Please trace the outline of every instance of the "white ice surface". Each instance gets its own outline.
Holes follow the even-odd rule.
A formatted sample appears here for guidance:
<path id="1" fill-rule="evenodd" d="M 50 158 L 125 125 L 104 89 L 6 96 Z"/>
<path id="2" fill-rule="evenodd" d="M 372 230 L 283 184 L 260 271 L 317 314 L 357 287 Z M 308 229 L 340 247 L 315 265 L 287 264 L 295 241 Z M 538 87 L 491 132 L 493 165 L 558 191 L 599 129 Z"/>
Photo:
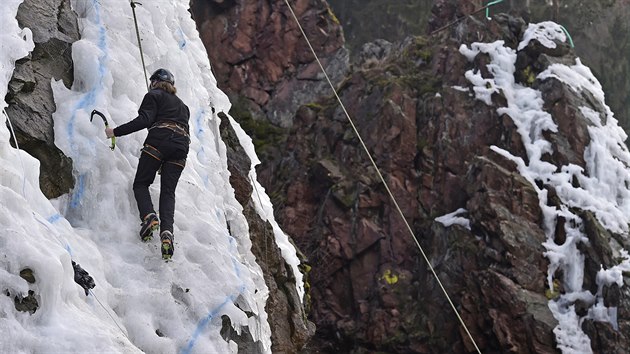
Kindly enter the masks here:
<path id="1" fill-rule="evenodd" d="M 178 94 L 191 109 L 191 147 L 186 167 L 178 185 L 175 215 L 175 253 L 173 262 L 162 262 L 157 240 L 144 245 L 138 238 L 139 218 L 131 186 L 146 131 L 118 138 L 116 149 L 111 152 L 101 119 L 90 122 L 90 112 L 96 108 L 107 116 L 112 126 L 120 125 L 135 117 L 146 88 L 131 10 L 128 0 L 72 0 L 72 6 L 79 17 L 81 39 L 73 44 L 74 84 L 69 90 L 59 80 L 51 83 L 57 110 L 53 115 L 55 143 L 73 162 L 75 187 L 70 193 L 52 201 L 46 199 L 39 189 L 39 162 L 27 154 L 10 146 L 4 115 L 0 130 L 0 249 L 6 250 L 0 259 L 0 291 L 11 296 L 0 296 L 0 352 L 15 353 L 107 352 L 112 353 L 235 353 L 239 348 L 221 337 L 222 315 L 228 315 L 237 333 L 246 326 L 262 350 L 270 352 L 271 340 L 265 305 L 269 294 L 260 269 L 251 250 L 251 242 L 246 219 L 230 185 L 225 146 L 219 135 L 219 120 L 212 111 L 228 113 L 230 104 L 226 96 L 217 88 L 206 53 L 188 9 L 188 0 L 146 0 L 136 7 L 147 72 L 164 67 L 174 72 Z M 0 53 L 0 95 L 4 97 L 17 59 L 26 56 L 33 47 L 30 29 L 20 29 L 15 18 L 21 0 L 3 0 L 0 4 L 0 34 L 2 49 Z M 298 278 L 297 289 L 303 291 L 295 250 L 273 218 L 271 203 L 252 173 L 252 183 L 259 188 L 253 199 L 261 216 L 272 223 L 278 245 Z M 74 281 L 71 259 L 79 263 L 95 280 L 96 286 L 88 297 Z M 13 298 L 26 296 L 31 289 L 40 305 L 34 315 L 16 311 Z M 25 268 L 32 269 L 37 282 L 29 284 L 18 275 Z M 238 135 L 251 158 L 255 156 L 254 147 L 243 132 Z M 159 175 L 151 189 L 156 207 L 159 188 Z M 237 123 L 231 119 L 234 128 L 241 131 Z"/>
<path id="2" fill-rule="evenodd" d="M 490 55 L 491 63 L 487 66 L 493 78 L 482 78 L 480 74 L 470 71 L 465 74 L 472 86 L 477 98 L 487 104 L 492 106 L 491 94 L 496 92 L 504 95 L 508 106 L 497 108 L 497 114 L 507 114 L 514 122 L 520 134 L 528 156 L 529 163 L 507 151 L 492 145 L 494 151 L 515 162 L 520 172 L 532 185 L 538 193 L 540 207 L 543 213 L 543 227 L 547 235 L 545 256 L 549 259 L 548 286 L 553 287 L 554 275 L 558 269 L 562 270 L 565 293 L 556 300 L 550 301 L 549 307 L 559 323 L 554 331 L 559 348 L 564 353 L 591 353 L 590 341 L 580 326 L 582 320 L 571 305 L 576 298 L 586 298 L 583 286 L 585 257 L 577 247 L 579 243 L 588 243 L 588 239 L 584 233 L 581 218 L 571 211 L 571 207 L 592 211 L 602 225 L 610 231 L 628 237 L 628 226 L 630 222 L 630 154 L 625 143 L 627 137 L 605 102 L 601 86 L 590 70 L 577 59 L 575 65 L 554 64 L 537 76 L 541 80 L 553 78 L 559 80 L 578 93 L 588 91 L 605 111 L 597 112 L 587 107 L 578 107 L 592 125 L 589 129 L 590 143 L 585 152 L 586 167 L 566 165 L 559 168 L 543 160 L 543 156 L 552 152 L 552 144 L 544 138 L 543 131 L 557 132 L 557 127 L 552 116 L 544 110 L 541 92 L 514 82 L 516 51 L 504 45 L 503 40 L 492 43 L 473 43 L 470 48 L 465 45 L 461 45 L 460 52 L 471 61 L 481 52 Z M 601 298 L 601 286 L 615 283 L 622 285 L 622 271 L 630 269 L 630 258 L 627 252 L 616 245 L 611 245 L 621 261 L 610 269 L 602 269 L 595 280 L 600 289 L 599 293 L 586 296 L 593 305 L 587 317 L 616 324 L 616 308 L 606 308 Z M 518 48 L 522 49 L 533 39 L 544 45 L 553 49 L 556 45 L 555 41 L 564 42 L 566 37 L 561 27 L 553 22 L 545 22 L 538 24 L 530 24 Z M 562 203 L 560 208 L 547 206 L 547 190 L 537 187 L 536 180 L 554 188 Z M 564 227 L 565 241 L 559 245 L 555 241 L 556 223 L 559 216 L 565 219 Z M 575 187 L 572 182 L 576 178 L 581 187 Z"/>

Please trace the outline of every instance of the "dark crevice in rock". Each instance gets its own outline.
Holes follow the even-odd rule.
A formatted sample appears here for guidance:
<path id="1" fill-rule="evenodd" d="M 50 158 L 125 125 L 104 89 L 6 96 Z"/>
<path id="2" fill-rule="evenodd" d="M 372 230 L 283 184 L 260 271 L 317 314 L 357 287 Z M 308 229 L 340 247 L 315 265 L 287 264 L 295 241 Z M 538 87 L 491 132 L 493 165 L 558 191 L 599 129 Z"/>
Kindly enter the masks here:
<path id="1" fill-rule="evenodd" d="M 20 271 L 20 277 L 21 277 L 29 283 L 31 284 L 35 283 L 36 280 L 33 272 L 30 268 L 26 268 Z"/>
<path id="2" fill-rule="evenodd" d="M 36 296 L 33 290 L 29 290 L 27 296 L 21 296 L 16 295 L 14 298 L 14 302 L 16 310 L 23 312 L 29 312 L 31 315 L 35 313 L 39 306 Z"/>

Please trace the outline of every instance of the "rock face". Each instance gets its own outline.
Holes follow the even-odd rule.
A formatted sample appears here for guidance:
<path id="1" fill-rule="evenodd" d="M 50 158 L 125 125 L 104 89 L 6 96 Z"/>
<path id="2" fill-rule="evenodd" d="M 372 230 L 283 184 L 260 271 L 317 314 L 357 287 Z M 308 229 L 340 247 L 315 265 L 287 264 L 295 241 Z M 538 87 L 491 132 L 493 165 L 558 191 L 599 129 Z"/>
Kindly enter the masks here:
<path id="1" fill-rule="evenodd" d="M 61 152 L 54 144 L 52 113 L 56 110 L 51 89 L 51 80 L 62 80 L 68 88 L 73 83 L 73 69 L 71 53 L 71 44 L 79 38 L 76 14 L 71 10 L 70 0 L 26 0 L 20 5 L 17 17 L 20 27 L 27 27 L 32 30 L 35 47 L 30 56 L 17 63 L 9 88 L 6 100 L 10 103 L 6 110 L 13 124 L 20 148 L 37 158 L 41 162 L 40 186 L 44 194 L 49 198 L 54 198 L 66 193 L 74 186 L 72 174 L 72 161 Z"/>
<path id="2" fill-rule="evenodd" d="M 219 87 L 228 94 L 233 105 L 230 114 L 238 120 L 254 140 L 259 156 L 274 155 L 279 153 L 274 146 L 282 130 L 292 126 L 295 113 L 299 105 L 330 93 L 330 88 L 293 18 L 284 0 L 263 1 L 245 0 L 192 0 L 191 10 L 210 59 Z M 298 0 L 290 3 L 310 39 L 312 45 L 333 83 L 338 83 L 348 70 L 348 54 L 343 45 L 344 41 L 340 25 L 325 1 Z"/>
<path id="3" fill-rule="evenodd" d="M 244 209 L 243 213 L 247 219 L 252 237 L 252 251 L 261 264 L 265 280 L 270 292 L 269 299 L 265 309 L 269 316 L 269 320 L 272 331 L 272 353 L 294 353 L 304 346 L 315 330 L 313 323 L 307 320 L 305 311 L 295 286 L 295 278 L 290 267 L 286 264 L 280 250 L 274 240 L 274 233 L 271 225 L 260 218 L 252 202 L 252 196 L 254 192 L 249 176 L 251 162 L 231 127 L 227 116 L 221 112 L 217 115 L 221 118 L 221 136 L 227 147 L 228 163 L 228 168 L 230 172 L 230 182 L 235 190 L 237 199 Z M 240 340 L 239 345 L 239 353 L 242 348 L 247 348 L 248 342 Z M 243 353 L 254 353 L 258 350 L 250 348 L 250 350 L 243 349 Z"/>
<path id="4" fill-rule="evenodd" d="M 511 118 L 451 87 L 467 85 L 464 73 L 471 66 L 458 50 L 460 44 L 501 39 L 513 47 L 520 41 L 526 22 L 501 15 L 488 25 L 473 18 L 429 39 L 413 38 L 400 45 L 380 41 L 365 47 L 357 58 L 361 60 L 339 88 L 340 95 L 387 181 L 394 196 L 482 352 L 550 353 L 557 351 L 553 329 L 557 324 L 548 307 L 548 297 L 563 289 L 546 289 L 548 260 L 543 256 L 545 236 L 536 190 L 518 173 L 515 165 L 487 148 L 493 145 L 526 159 L 526 152 Z M 300 107 L 295 116 L 278 122 L 267 102 L 284 93 L 272 85 L 283 87 L 294 79 L 292 75 L 271 77 L 260 69 L 277 64 L 264 62 L 270 38 L 265 22 L 283 7 L 276 2 L 253 5 L 247 1 L 215 2 L 193 4 L 193 11 L 221 86 L 239 96 L 231 113 L 256 140 L 263 163 L 258 171 L 274 202 L 283 229 L 292 235 L 312 267 L 310 278 L 311 317 L 318 330 L 304 352 L 472 352 L 475 348 L 463 330 L 396 211 L 336 101 L 324 98 Z M 542 55 L 534 49 L 519 54 L 518 80 L 540 89 L 561 130 L 547 138 L 554 143 L 553 163 L 584 165 L 583 154 L 588 141 L 588 125 L 572 106 L 585 103 L 556 81 L 530 82 L 531 75 L 541 71 L 552 62 L 573 61 L 571 49 L 564 47 L 559 51 Z M 588 238 L 592 240 L 585 278 L 594 279 L 599 264 L 614 266 L 608 242 L 620 236 L 605 233 L 595 219 L 585 214 L 583 219 L 592 221 Z M 481 7 L 480 1 L 444 1 L 436 1 L 429 28 L 437 28 Z M 586 320 L 584 327 L 595 349 L 624 347 L 629 342 L 623 331 L 615 332 L 610 325 Z M 460 226 L 443 227 L 434 218 L 465 207 L 472 231 Z M 620 308 L 628 309 L 628 291 L 610 288 L 609 300 Z M 627 310 L 619 310 L 619 329 L 628 327 Z M 488 58 L 480 57 L 473 67 L 487 73 Z M 499 95 L 492 101 L 500 107 L 506 100 Z M 240 48 L 238 59 L 229 59 L 235 48 Z M 259 92 L 262 86 L 269 97 L 245 92 Z M 286 28 L 292 28 L 285 8 Z M 260 16 L 243 22 L 253 12 Z M 592 280 L 584 286 L 594 292 Z M 271 124 L 260 124 L 264 116 Z M 247 45 L 237 44 L 245 37 Z"/>
<path id="5" fill-rule="evenodd" d="M 412 34 L 421 34 L 425 33 L 433 4 L 433 0 L 416 0 L 412 1 L 402 0 L 327 0 L 342 24 L 348 46 L 352 58 L 356 58 L 363 44 L 371 42 L 377 39 L 383 39 L 392 42 L 397 42 Z"/>
<path id="6" fill-rule="evenodd" d="M 310 318 L 317 326 L 317 335 L 307 344 L 312 328 L 291 284 L 294 276 L 270 240 L 271 228 L 259 219 L 249 203 L 253 192 L 247 176 L 249 162 L 226 123 L 221 128 L 226 143 L 232 184 L 249 220 L 254 252 L 260 261 L 271 295 L 268 307 L 275 353 L 296 353 L 307 342 L 304 352 L 343 352 L 460 353 L 476 351 L 398 214 L 400 208 L 475 342 L 483 353 L 557 353 L 553 330 L 557 323 L 547 305 L 563 288 L 546 289 L 548 261 L 543 255 L 545 235 L 536 191 L 511 162 L 489 149 L 492 144 L 526 160 L 527 156 L 519 132 L 509 116 L 498 114 L 495 107 L 505 105 L 507 99 L 498 93 L 491 98 L 494 108 L 453 87 L 468 87 L 463 73 L 473 68 L 488 76 L 488 57 L 480 55 L 471 63 L 458 51 L 460 44 L 501 39 L 513 49 L 522 37 L 525 21 L 510 16 L 496 16 L 492 23 L 469 19 L 431 38 L 413 37 L 400 44 L 379 42 L 365 48 L 356 67 L 339 86 L 339 93 L 399 206 L 393 205 L 340 107 L 324 89 L 322 78 L 283 1 L 259 2 L 251 0 L 195 0 L 191 8 L 208 50 L 220 87 L 229 92 L 235 105 L 232 113 L 255 137 L 263 163 L 258 173 L 274 201 L 283 230 L 292 235 L 312 268 L 308 276 Z M 51 182 L 69 175 L 69 164 L 61 174 L 57 169 L 68 161 L 53 147 L 51 77 L 72 82 L 70 61 L 60 64 L 57 52 L 69 56 L 70 43 L 77 38 L 68 0 L 25 1 L 20 10 L 20 24 L 33 28 L 37 46 L 31 58 L 21 62 L 11 83 L 9 112 L 22 148 L 35 145 L 31 153 L 42 161 L 42 173 Z M 547 136 L 554 149 L 547 161 L 557 166 L 570 163 L 584 167 L 584 151 L 589 141 L 589 122 L 577 108 L 580 104 L 602 112 L 594 101 L 577 95 L 556 80 L 537 80 L 534 76 L 553 62 L 574 62 L 574 51 L 566 46 L 546 53 L 534 44 L 518 53 L 516 81 L 542 91 L 546 110 L 552 112 L 559 131 Z M 340 81 L 347 68 L 341 28 L 324 2 L 299 0 L 292 5 L 336 81 Z M 601 289 L 605 306 L 617 306 L 617 325 L 585 319 L 582 326 L 595 352 L 622 353 L 630 346 L 630 278 L 626 274 L 624 287 L 613 285 Z M 579 244 L 585 256 L 584 288 L 594 293 L 598 290 L 594 280 L 601 265 L 609 269 L 617 260 L 612 244 L 630 248 L 627 238 L 606 231 L 590 211 L 577 210 L 590 244 Z M 444 24 L 471 11 L 475 1 L 437 0 L 432 25 Z M 446 227 L 434 218 L 464 207 L 471 229 L 457 225 Z M 260 350 L 245 330 L 239 334 L 230 332 L 227 317 L 223 336 L 239 342 L 244 351 Z M 62 186 L 41 185 L 48 197 L 63 194 L 72 184 L 70 176 Z M 548 187 L 549 204 L 558 206 L 557 192 Z M 584 317 L 589 305 L 575 300 L 579 315 Z"/>
<path id="7" fill-rule="evenodd" d="M 513 1 L 509 4 L 499 4 L 494 13 L 502 12 L 523 13 L 528 14 L 532 22 L 551 20 L 563 25 L 569 32 L 574 42 L 576 55 L 580 57 L 585 65 L 589 66 L 600 81 L 606 94 L 606 100 L 626 132 L 630 131 L 630 85 L 627 80 L 619 79 L 630 75 L 630 59 L 627 54 L 630 47 L 630 38 L 627 34 L 630 30 L 630 2 L 623 0 L 607 0 L 594 2 L 581 0 L 553 0 L 555 1 L 530 0 L 528 5 L 522 1 Z"/>
<path id="8" fill-rule="evenodd" d="M 627 54 L 630 47 L 630 4 L 624 0 L 607 0 L 599 1 L 577 0 L 507 0 L 491 6 L 490 15 L 498 14 L 503 12 L 523 16 L 531 22 L 554 21 L 564 26 L 570 33 L 574 40 L 576 53 L 593 71 L 599 79 L 606 94 L 607 102 L 626 131 L 630 131 L 630 85 L 627 80 L 619 79 L 628 77 L 630 68 L 630 58 Z M 445 12 L 462 16 L 486 5 L 490 1 L 472 0 L 418 0 L 411 2 L 403 0 L 328 0 L 342 24 L 351 54 L 351 58 L 357 58 L 363 45 L 376 39 L 385 39 L 391 42 L 399 42 L 409 35 L 426 35 L 427 29 L 433 30 L 439 27 L 429 21 L 441 21 L 430 15 L 431 6 L 436 3 L 434 11 L 443 13 L 439 16 L 449 21 L 452 17 L 444 17 Z M 474 17 L 482 21 L 485 10 Z"/>
<path id="9" fill-rule="evenodd" d="M 527 25 L 522 19 L 501 15 L 489 23 L 472 19 L 430 38 L 413 38 L 364 62 L 342 84 L 338 93 L 370 150 L 400 208 L 480 350 L 485 353 L 554 353 L 558 351 L 553 329 L 558 324 L 548 307 L 549 299 L 563 289 L 547 289 L 548 260 L 543 256 L 546 237 L 536 189 L 518 172 L 515 164 L 488 148 L 494 145 L 526 160 L 527 154 L 512 118 L 495 110 L 507 103 L 502 94 L 493 94 L 491 107 L 473 97 L 468 91 L 455 88 L 469 86 L 464 73 L 473 68 L 488 77 L 489 56 L 478 56 L 472 64 L 458 51 L 462 43 L 502 41 L 515 50 Z M 318 331 L 306 352 L 342 352 L 459 353 L 476 351 L 463 329 L 401 219 L 336 100 L 324 99 L 299 108 L 286 145 L 287 152 L 259 172 L 272 176 L 267 190 L 276 197 L 277 214 L 284 230 L 291 234 L 313 268 L 310 275 L 313 320 Z M 601 113 L 603 108 L 587 97 L 579 96 L 555 79 L 537 80 L 536 75 L 554 62 L 575 63 L 575 53 L 566 45 L 550 52 L 534 44 L 519 52 L 516 80 L 541 91 L 547 111 L 552 112 L 559 131 L 548 136 L 555 152 L 547 159 L 557 167 L 571 163 L 584 167 L 584 151 L 589 142 L 588 121 L 576 107 L 585 106 Z M 618 332 L 609 323 L 585 321 L 583 329 L 590 336 L 592 349 L 597 352 L 630 347 L 629 293 L 614 286 L 606 289 L 611 306 L 618 306 Z M 627 238 L 606 232 L 592 214 L 578 210 L 591 245 L 581 245 L 589 260 L 585 265 L 584 287 L 594 293 L 598 290 L 594 280 L 600 265 L 606 268 L 616 265 L 610 243 L 617 242 L 629 246 Z M 446 228 L 434 218 L 465 207 L 471 228 L 455 225 Z M 436 24 L 450 22 L 467 8 L 455 6 L 448 11 L 433 11 L 446 17 L 436 19 Z M 552 206 L 559 203 L 552 186 L 547 188 Z M 584 307 L 583 316 L 588 306 L 577 301 L 574 305 Z"/>
<path id="10" fill-rule="evenodd" d="M 265 119 L 276 127 L 291 127 L 293 117 L 299 103 L 312 100 L 329 89 L 310 50 L 284 1 L 277 0 L 266 2 L 247 0 L 217 1 L 197 1 L 192 2 L 191 9 L 215 72 L 219 87 L 230 96 L 232 103 L 238 108 L 251 110 L 254 119 Z M 315 50 L 333 82 L 338 82 L 347 69 L 347 52 L 343 47 L 343 38 L 340 25 L 325 2 L 300 0 L 291 5 L 310 39 Z"/>

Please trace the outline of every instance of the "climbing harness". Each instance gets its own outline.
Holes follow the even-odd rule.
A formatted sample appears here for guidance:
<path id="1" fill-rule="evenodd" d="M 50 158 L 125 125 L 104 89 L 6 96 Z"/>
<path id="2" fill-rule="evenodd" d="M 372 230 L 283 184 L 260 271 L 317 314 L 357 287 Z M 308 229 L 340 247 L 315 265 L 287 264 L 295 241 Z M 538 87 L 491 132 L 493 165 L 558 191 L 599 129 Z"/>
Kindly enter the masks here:
<path id="1" fill-rule="evenodd" d="M 106 118 L 102 113 L 95 109 L 96 110 L 93 110 L 90 117 L 90 121 L 92 122 L 94 115 L 97 115 L 101 117 L 104 123 L 106 128 L 110 127 Z M 115 148 L 116 141 L 116 137 L 114 135 L 111 139 L 111 144 L 110 149 L 113 151 Z"/>
<path id="2" fill-rule="evenodd" d="M 158 149 L 153 146 L 148 144 L 144 144 L 144 147 L 140 150 L 143 152 L 163 163 L 169 163 L 177 165 L 181 167 L 181 168 L 185 168 L 186 162 L 186 158 L 178 160 L 163 160 L 163 155 Z M 177 134 L 186 137 L 190 144 L 190 137 L 187 129 L 173 121 L 160 121 L 151 126 L 149 130 L 157 128 L 161 128 L 168 129 Z M 161 173 L 161 166 L 159 171 Z"/>
<path id="3" fill-rule="evenodd" d="M 181 167 L 181 168 L 185 168 L 186 160 L 185 158 L 180 160 L 163 160 L 163 154 L 156 148 L 151 145 L 147 144 L 144 144 L 143 148 L 140 150 L 143 152 L 163 163 L 169 163 L 174 164 Z M 161 168 L 160 166 L 160 170 L 161 172 Z"/>
<path id="4" fill-rule="evenodd" d="M 142 65 L 144 73 L 146 86 L 147 86 L 147 90 L 149 90 L 149 84 L 147 75 L 145 62 L 144 60 L 143 53 L 139 31 L 136 14 L 135 9 L 136 5 L 142 5 L 141 3 L 130 0 L 130 7 L 131 5 L 133 15 L 135 28 L 137 37 L 138 44 L 141 58 Z"/>
<path id="5" fill-rule="evenodd" d="M 370 153 L 354 123 L 346 109 L 330 79 L 309 40 L 289 2 L 284 0 L 310 49 L 341 107 L 357 137 L 363 149 L 366 153 L 377 174 L 405 225 L 427 264 L 427 265 L 445 296 L 470 340 L 479 354 L 482 354 L 466 325 L 439 278 L 436 272 L 405 217 L 393 194 L 390 189 Z"/>
<path id="6" fill-rule="evenodd" d="M 144 144 L 143 149 L 142 147 L 141 152 L 143 152 L 154 158 L 159 161 L 162 161 L 163 156 L 161 152 L 156 148 L 151 145 L 148 144 Z"/>
<path id="7" fill-rule="evenodd" d="M 189 133 L 188 133 L 187 129 L 173 121 L 159 121 L 150 127 L 149 130 L 156 128 L 165 128 L 170 130 L 178 134 L 186 137 L 190 139 Z"/>

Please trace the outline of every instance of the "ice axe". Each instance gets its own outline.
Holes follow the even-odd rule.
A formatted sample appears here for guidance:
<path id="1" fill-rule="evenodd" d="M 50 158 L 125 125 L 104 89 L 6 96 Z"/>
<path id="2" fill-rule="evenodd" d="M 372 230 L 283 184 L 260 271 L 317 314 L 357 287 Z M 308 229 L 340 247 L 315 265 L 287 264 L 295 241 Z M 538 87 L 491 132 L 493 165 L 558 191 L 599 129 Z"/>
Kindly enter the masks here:
<path id="1" fill-rule="evenodd" d="M 95 109 L 96 110 L 93 110 L 90 117 L 90 121 L 92 122 L 94 115 L 97 115 L 101 117 L 104 123 L 106 128 L 110 127 L 109 126 L 108 122 L 104 114 Z M 110 149 L 113 151 L 115 148 L 116 138 L 115 136 L 111 138 L 111 144 Z"/>

